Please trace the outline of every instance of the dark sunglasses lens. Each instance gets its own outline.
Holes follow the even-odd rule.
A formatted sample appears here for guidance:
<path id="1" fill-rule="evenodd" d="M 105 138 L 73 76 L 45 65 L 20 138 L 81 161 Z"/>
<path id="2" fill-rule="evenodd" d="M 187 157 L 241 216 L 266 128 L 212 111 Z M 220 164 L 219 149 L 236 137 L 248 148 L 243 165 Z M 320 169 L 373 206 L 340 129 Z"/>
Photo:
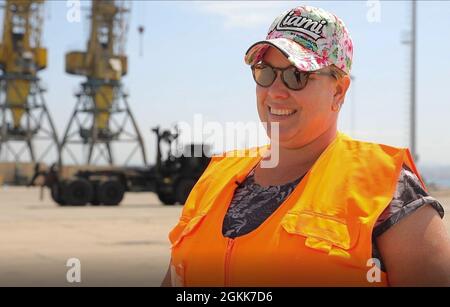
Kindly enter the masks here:
<path id="1" fill-rule="evenodd" d="M 284 71 L 283 74 L 283 79 L 287 87 L 293 90 L 299 90 L 303 89 L 306 85 L 308 77 L 308 75 L 304 72 L 300 71 L 293 67 L 292 68 Z"/>
<path id="2" fill-rule="evenodd" d="M 253 69 L 253 75 L 255 80 L 257 84 L 263 87 L 267 87 L 271 85 L 275 79 L 276 78 L 276 74 L 272 68 L 268 66 L 262 65 L 255 65 Z"/>

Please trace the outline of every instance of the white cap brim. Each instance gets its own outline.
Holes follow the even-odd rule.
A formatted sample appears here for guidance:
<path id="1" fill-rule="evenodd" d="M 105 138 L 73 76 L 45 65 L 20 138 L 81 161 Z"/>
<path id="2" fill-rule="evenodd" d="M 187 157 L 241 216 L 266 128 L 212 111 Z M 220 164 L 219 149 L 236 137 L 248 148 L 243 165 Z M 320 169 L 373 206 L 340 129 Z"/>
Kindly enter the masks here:
<path id="1" fill-rule="evenodd" d="M 285 38 L 274 38 L 276 39 L 271 39 L 260 41 L 252 45 L 247 51 L 245 55 L 245 62 L 249 65 L 254 65 L 262 60 L 266 51 L 271 47 L 278 49 L 294 66 L 303 71 L 314 71 L 332 65 L 327 59 L 321 57 L 312 51 L 289 39 Z"/>

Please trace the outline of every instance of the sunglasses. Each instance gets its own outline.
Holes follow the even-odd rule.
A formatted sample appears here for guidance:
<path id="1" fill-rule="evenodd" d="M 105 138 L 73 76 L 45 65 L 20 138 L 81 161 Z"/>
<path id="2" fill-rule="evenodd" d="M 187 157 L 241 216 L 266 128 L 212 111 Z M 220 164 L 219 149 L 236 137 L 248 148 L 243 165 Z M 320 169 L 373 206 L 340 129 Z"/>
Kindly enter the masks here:
<path id="1" fill-rule="evenodd" d="M 301 90 L 305 88 L 309 80 L 309 76 L 313 74 L 320 75 L 326 75 L 331 76 L 337 79 L 336 73 L 331 72 L 309 71 L 310 72 L 298 70 L 295 66 L 290 66 L 286 68 L 275 68 L 268 64 L 263 62 L 261 62 L 251 66 L 253 77 L 255 81 L 259 86 L 267 88 L 271 86 L 274 82 L 277 77 L 279 70 L 281 73 L 281 78 L 286 87 L 291 90 L 297 91 Z"/>

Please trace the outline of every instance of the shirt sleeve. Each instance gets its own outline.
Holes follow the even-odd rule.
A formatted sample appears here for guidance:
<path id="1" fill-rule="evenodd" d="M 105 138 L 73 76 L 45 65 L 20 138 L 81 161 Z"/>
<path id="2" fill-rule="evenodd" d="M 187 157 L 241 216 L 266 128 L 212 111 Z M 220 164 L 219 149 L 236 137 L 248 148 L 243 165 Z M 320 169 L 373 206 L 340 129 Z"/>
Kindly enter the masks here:
<path id="1" fill-rule="evenodd" d="M 408 216 L 423 206 L 429 204 L 437 211 L 442 219 L 444 216 L 444 210 L 442 205 L 436 199 L 432 197 L 426 192 L 417 176 L 405 165 L 403 165 L 398 181 L 396 190 L 393 199 L 377 220 L 373 232 L 373 237 L 376 238 L 382 234 L 402 219 Z"/>

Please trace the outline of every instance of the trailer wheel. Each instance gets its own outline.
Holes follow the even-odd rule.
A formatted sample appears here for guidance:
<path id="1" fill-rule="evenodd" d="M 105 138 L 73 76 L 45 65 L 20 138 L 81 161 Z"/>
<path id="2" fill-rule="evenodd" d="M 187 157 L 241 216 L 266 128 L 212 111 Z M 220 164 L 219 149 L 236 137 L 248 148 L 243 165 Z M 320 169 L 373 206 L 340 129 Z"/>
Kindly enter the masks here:
<path id="1" fill-rule="evenodd" d="M 67 205 L 63 199 L 63 198 L 60 191 L 61 189 L 59 185 L 60 184 L 54 184 L 52 185 L 50 190 L 51 194 L 51 198 L 52 198 L 54 202 L 61 206 L 65 206 Z"/>
<path id="2" fill-rule="evenodd" d="M 100 206 L 101 204 L 98 200 L 94 199 L 95 200 L 91 200 L 90 203 L 92 206 Z"/>
<path id="3" fill-rule="evenodd" d="M 93 195 L 90 201 L 90 204 L 93 206 L 100 206 L 101 204 L 99 200 L 98 199 L 98 189 L 99 183 L 98 181 L 92 182 L 91 180 L 91 182 L 93 186 Z"/>
<path id="4" fill-rule="evenodd" d="M 166 205 L 174 205 L 176 203 L 176 199 L 174 195 L 172 194 L 168 194 L 160 192 L 158 193 L 158 197 L 163 204 Z"/>
<path id="5" fill-rule="evenodd" d="M 115 206 L 120 204 L 123 199 L 125 191 L 123 184 L 119 181 L 115 180 L 109 180 L 103 182 L 99 184 L 97 194 L 97 201 L 107 206 Z"/>
<path id="6" fill-rule="evenodd" d="M 185 203 L 190 193 L 196 182 L 196 181 L 190 178 L 185 178 L 180 180 L 177 184 L 175 192 L 176 196 L 176 200 L 182 205 Z"/>
<path id="7" fill-rule="evenodd" d="M 91 200 L 93 193 L 93 188 L 90 182 L 83 178 L 79 178 L 68 181 L 64 188 L 63 200 L 69 205 L 76 206 L 83 206 L 87 204 Z"/>

